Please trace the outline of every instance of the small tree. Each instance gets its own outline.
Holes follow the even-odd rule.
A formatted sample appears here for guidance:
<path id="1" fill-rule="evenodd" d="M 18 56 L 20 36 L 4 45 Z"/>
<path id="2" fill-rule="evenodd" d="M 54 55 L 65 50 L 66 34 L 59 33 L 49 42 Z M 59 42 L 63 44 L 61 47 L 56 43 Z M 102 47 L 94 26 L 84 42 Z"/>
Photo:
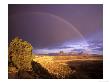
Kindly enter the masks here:
<path id="1" fill-rule="evenodd" d="M 10 62 L 15 66 L 19 69 L 17 70 L 29 70 L 33 67 L 31 65 L 32 57 L 32 48 L 31 44 L 26 41 L 24 41 L 21 39 L 17 37 L 16 38 L 15 37 L 9 45 L 9 62 Z"/>

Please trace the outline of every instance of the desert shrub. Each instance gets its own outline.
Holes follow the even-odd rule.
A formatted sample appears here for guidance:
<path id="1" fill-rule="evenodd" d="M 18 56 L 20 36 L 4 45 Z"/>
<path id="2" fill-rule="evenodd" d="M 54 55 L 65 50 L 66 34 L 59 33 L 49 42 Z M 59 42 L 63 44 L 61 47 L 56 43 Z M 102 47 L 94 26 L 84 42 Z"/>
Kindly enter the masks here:
<path id="1" fill-rule="evenodd" d="M 9 45 L 9 51 L 8 49 L 9 53 L 8 51 L 9 55 L 9 62 L 13 64 L 15 66 L 17 66 L 15 67 L 19 69 L 17 70 L 28 70 L 32 68 L 31 64 L 32 58 L 32 48 L 31 44 L 26 41 L 24 41 L 21 39 L 17 37 L 13 39 Z"/>
<path id="2" fill-rule="evenodd" d="M 17 72 L 17 71 L 16 67 L 9 67 L 8 70 L 8 72 Z"/>
<path id="3" fill-rule="evenodd" d="M 53 59 L 55 58 L 53 57 L 48 56 L 44 56 L 42 57 L 38 57 L 32 60 L 38 63 L 44 68 L 47 70 L 48 70 L 48 72 L 54 76 L 56 76 L 53 78 L 60 78 L 58 79 L 69 78 L 71 76 L 72 72 L 71 68 L 69 68 L 69 66 L 65 64 L 60 64 L 59 62 L 55 62 Z"/>

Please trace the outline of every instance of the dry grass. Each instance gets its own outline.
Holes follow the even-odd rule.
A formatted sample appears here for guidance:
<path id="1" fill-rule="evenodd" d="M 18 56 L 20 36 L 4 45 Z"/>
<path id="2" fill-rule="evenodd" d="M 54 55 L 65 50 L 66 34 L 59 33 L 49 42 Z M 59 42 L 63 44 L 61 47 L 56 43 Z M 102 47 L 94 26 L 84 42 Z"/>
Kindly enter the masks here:
<path id="1" fill-rule="evenodd" d="M 40 57 L 41 56 L 37 57 L 34 59 L 33 60 L 41 64 L 44 68 L 48 70 L 49 73 L 54 75 L 58 78 L 66 78 L 70 76 L 73 71 L 71 70 L 67 64 L 62 64 L 54 61 L 54 57 L 56 56 L 44 56 Z"/>
<path id="2" fill-rule="evenodd" d="M 97 78 L 102 79 L 103 77 L 103 56 L 89 56 L 91 55 L 87 56 L 83 55 L 77 56 L 43 56 L 45 55 L 41 56 L 35 56 L 34 54 L 33 59 L 32 66 L 33 70 L 29 72 L 27 71 L 25 71 L 17 73 L 16 72 L 15 73 L 16 69 L 12 67 L 9 67 L 9 78 L 21 78 L 19 79 L 24 78 L 22 79 L 27 78 L 28 78 L 32 79 L 30 78 L 39 79 L 37 78 L 44 79 L 64 79 L 62 78 L 67 79 L 96 79 L 94 78 L 99 79 Z"/>
<path id="3" fill-rule="evenodd" d="M 94 56 L 90 55 L 86 56 L 88 55 L 84 56 L 86 55 L 82 55 L 80 56 L 37 56 L 32 60 L 39 63 L 43 66 L 41 67 L 43 67 L 48 70 L 49 73 L 54 75 L 58 78 L 93 78 L 91 77 L 89 77 L 87 73 L 86 74 L 86 70 L 88 70 L 90 73 L 93 72 L 92 74 L 94 73 L 93 77 L 95 74 L 94 71 L 96 72 L 98 70 L 96 69 L 101 69 L 102 70 L 102 67 L 101 68 L 99 67 L 100 68 L 95 69 L 90 66 L 103 65 L 99 63 L 95 63 L 95 62 L 91 64 L 91 62 L 95 61 L 99 62 L 101 61 L 102 63 L 103 57 L 104 56 Z M 84 70 L 86 69 L 83 70 L 81 69 L 83 65 L 83 67 L 92 68 L 90 69 L 88 69 Z M 101 71 L 100 70 L 99 74 L 102 74 L 102 71 Z M 95 76 L 97 78 L 99 78 L 99 76 Z M 89 65 L 89 67 L 87 66 L 85 65 Z M 92 71 L 90 70 L 92 69 Z M 70 63 L 71 62 L 73 63 Z M 79 69 L 76 69 L 77 68 Z"/>

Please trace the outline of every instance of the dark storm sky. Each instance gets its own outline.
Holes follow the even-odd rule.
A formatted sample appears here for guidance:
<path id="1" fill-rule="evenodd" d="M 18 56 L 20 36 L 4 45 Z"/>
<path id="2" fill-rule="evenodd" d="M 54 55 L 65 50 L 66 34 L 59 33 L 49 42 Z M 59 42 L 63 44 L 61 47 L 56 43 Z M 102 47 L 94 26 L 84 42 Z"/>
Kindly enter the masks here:
<path id="1" fill-rule="evenodd" d="M 66 5 L 58 5 L 54 4 L 48 5 L 49 4 L 37 5 L 13 5 L 9 4 L 8 7 L 8 11 L 9 19 L 8 23 L 9 33 L 9 41 L 16 36 L 19 36 L 25 40 L 29 41 L 34 47 L 39 46 L 36 44 L 42 45 L 39 47 L 44 47 L 49 45 L 50 44 L 57 42 L 55 38 L 54 40 L 51 36 L 52 39 L 49 38 L 51 37 L 46 37 L 43 35 L 51 35 L 48 33 L 51 33 L 50 28 L 48 25 L 43 28 L 39 28 L 41 29 L 37 28 L 41 26 L 36 26 L 36 28 L 34 24 L 32 27 L 28 27 L 31 26 L 30 23 L 34 23 L 32 22 L 35 20 L 36 22 L 35 17 L 31 17 L 31 18 L 29 21 L 27 18 L 25 21 L 26 21 L 23 27 L 21 22 L 19 26 L 17 22 L 21 21 L 19 20 L 24 20 L 23 17 L 23 15 L 21 18 L 19 17 L 13 19 L 13 18 L 10 17 L 17 16 L 18 16 L 22 14 L 23 13 L 40 12 L 44 12 L 53 14 L 62 18 L 69 22 L 76 27 L 81 34 L 86 38 L 92 38 L 101 39 L 102 41 L 103 22 L 102 24 L 103 16 L 103 5 L 99 4 L 91 4 L 86 5 L 76 4 L 77 5 L 72 4 Z M 57 39 L 60 41 L 64 39 L 63 36 L 64 38 L 63 34 L 59 34 L 60 39 Z M 42 35 L 39 36 L 39 32 L 40 34 L 42 31 Z M 45 34 L 45 30 L 47 30 L 46 32 Z M 47 22 L 49 21 L 48 19 Z M 43 31 L 41 30 L 44 29 Z M 55 28 L 54 30 L 56 30 Z M 30 31 L 31 29 L 31 33 Z M 25 16 L 24 17 L 25 19 Z M 14 21 L 16 22 L 13 22 Z M 50 24 L 51 26 L 51 23 Z"/>

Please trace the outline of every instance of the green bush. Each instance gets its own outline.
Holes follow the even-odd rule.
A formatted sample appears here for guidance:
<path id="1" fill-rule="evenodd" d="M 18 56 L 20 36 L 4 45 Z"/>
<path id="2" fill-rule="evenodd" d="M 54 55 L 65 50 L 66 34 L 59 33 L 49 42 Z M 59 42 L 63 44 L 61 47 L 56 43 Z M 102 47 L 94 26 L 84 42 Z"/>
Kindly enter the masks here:
<path id="1" fill-rule="evenodd" d="M 8 49 L 9 53 L 9 57 L 7 58 L 9 58 L 9 62 L 15 66 L 17 66 L 15 67 L 19 70 L 29 70 L 33 67 L 31 66 L 32 56 L 32 48 L 31 44 L 26 41 L 24 41 L 21 39 L 17 37 L 13 39 L 9 45 L 9 51 Z"/>

